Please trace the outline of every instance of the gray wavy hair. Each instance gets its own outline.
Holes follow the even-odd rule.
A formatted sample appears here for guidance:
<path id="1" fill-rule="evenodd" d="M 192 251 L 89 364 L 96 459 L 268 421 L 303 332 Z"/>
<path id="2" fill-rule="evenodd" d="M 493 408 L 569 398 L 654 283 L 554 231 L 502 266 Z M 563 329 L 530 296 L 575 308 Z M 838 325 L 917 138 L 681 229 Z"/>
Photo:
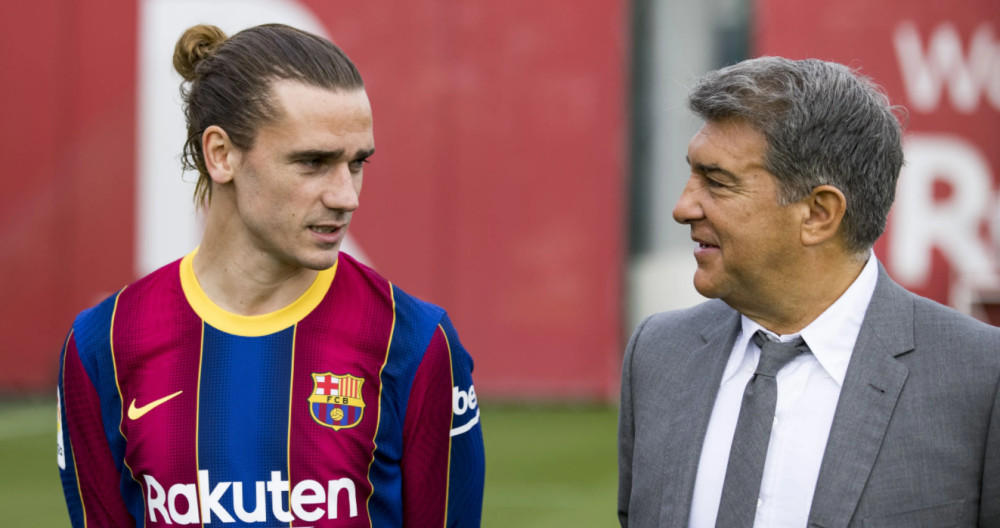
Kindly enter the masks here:
<path id="1" fill-rule="evenodd" d="M 689 97 L 689 108 L 706 121 L 743 120 L 761 132 L 768 141 L 763 166 L 777 178 L 780 204 L 785 205 L 804 198 L 818 185 L 832 185 L 845 194 L 847 204 L 843 223 L 846 247 L 855 254 L 866 254 L 884 230 L 903 160 L 901 119 L 906 115 L 902 107 L 891 106 L 886 93 L 869 78 L 841 64 L 812 59 L 796 61 L 778 57 L 764 57 L 745 61 L 708 73 L 696 82 Z"/>

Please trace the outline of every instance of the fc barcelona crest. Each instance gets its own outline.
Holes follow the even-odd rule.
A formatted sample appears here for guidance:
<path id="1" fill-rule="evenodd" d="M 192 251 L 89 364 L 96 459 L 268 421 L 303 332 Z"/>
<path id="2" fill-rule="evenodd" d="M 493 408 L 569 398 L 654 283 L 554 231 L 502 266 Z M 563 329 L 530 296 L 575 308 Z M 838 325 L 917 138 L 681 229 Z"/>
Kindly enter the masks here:
<path id="1" fill-rule="evenodd" d="M 330 372 L 324 373 L 311 373 L 315 387 L 309 399 L 311 415 L 317 423 L 336 430 L 353 427 L 360 423 L 365 406 L 361 391 L 364 379 L 349 375 L 335 375 Z"/>

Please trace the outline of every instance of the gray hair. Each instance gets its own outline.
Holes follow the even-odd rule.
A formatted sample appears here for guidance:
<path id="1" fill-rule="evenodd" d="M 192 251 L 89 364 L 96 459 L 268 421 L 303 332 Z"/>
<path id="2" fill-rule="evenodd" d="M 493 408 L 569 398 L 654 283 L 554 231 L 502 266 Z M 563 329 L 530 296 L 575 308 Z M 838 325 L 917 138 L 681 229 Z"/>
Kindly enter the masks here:
<path id="1" fill-rule="evenodd" d="M 786 205 L 806 197 L 818 185 L 832 185 L 846 196 L 847 205 L 843 222 L 846 247 L 856 254 L 866 253 L 885 229 L 888 213 L 894 198 L 896 182 L 903 162 L 902 128 L 896 114 L 902 107 L 892 107 L 885 92 L 869 78 L 843 65 L 814 59 L 794 61 L 778 57 L 764 57 L 741 62 L 707 74 L 697 81 L 690 94 L 688 103 L 691 110 L 707 121 L 742 120 L 760 131 L 766 137 L 767 147 L 763 160 L 765 168 L 775 176 L 779 187 L 779 203 Z"/>

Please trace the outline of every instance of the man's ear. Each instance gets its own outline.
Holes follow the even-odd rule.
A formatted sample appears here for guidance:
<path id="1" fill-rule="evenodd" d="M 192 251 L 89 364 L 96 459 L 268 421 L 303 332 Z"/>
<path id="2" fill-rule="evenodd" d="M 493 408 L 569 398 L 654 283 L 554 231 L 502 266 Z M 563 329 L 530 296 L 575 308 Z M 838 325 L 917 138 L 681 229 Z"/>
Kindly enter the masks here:
<path id="1" fill-rule="evenodd" d="M 813 189 L 811 193 L 800 202 L 807 207 L 808 213 L 803 222 L 801 234 L 803 245 L 810 246 L 821 244 L 837 236 L 846 211 L 846 196 L 837 188 L 830 185 L 822 185 Z"/>
<path id="2" fill-rule="evenodd" d="M 204 157 L 206 169 L 214 183 L 223 184 L 230 182 L 234 176 L 234 166 L 238 160 L 239 154 L 225 130 L 215 124 L 206 128 L 202 135 L 202 150 Z"/>

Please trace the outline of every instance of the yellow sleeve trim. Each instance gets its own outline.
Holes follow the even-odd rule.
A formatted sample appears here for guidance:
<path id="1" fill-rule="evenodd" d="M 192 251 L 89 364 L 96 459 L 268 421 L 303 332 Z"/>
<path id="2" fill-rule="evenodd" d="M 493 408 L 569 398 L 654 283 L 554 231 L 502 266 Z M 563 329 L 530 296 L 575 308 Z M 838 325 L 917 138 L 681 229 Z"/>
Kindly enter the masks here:
<path id="1" fill-rule="evenodd" d="M 329 269 L 320 271 L 310 288 L 293 302 L 281 309 L 270 313 L 251 316 L 240 315 L 225 310 L 211 301 L 200 286 L 193 270 L 193 259 L 198 250 L 196 249 L 183 258 L 180 265 L 180 276 L 182 289 L 189 304 L 198 316 L 213 327 L 226 333 L 249 337 L 258 337 L 272 334 L 285 329 L 299 322 L 315 309 L 325 296 L 335 276 L 339 260 Z"/>
<path id="2" fill-rule="evenodd" d="M 371 492 L 366 500 L 365 510 L 369 520 L 369 528 L 373 528 L 370 512 L 370 501 L 374 492 L 374 486 L 371 481 L 371 469 L 375 459 L 375 455 L 378 450 L 378 445 L 376 441 L 381 430 L 382 402 L 382 390 L 384 385 L 382 375 L 389 359 L 389 354 L 392 348 L 396 319 L 395 289 L 390 281 L 389 288 L 392 306 L 393 317 L 385 357 L 379 371 L 378 379 L 379 381 L 378 406 L 375 435 L 372 437 L 373 447 L 366 478 L 367 478 Z"/>
<path id="3" fill-rule="evenodd" d="M 74 476 L 76 480 L 77 490 L 80 500 L 83 522 L 83 527 L 87 528 L 87 523 L 86 504 L 79 475 L 78 465 L 75 457 L 76 452 L 72 445 L 72 441 L 68 427 L 65 432 L 65 439 L 70 448 L 74 472 Z M 72 327 L 65 341 L 62 353 L 62 358 L 63 368 L 65 365 L 65 357 L 68 350 L 68 345 L 74 333 L 74 329 Z M 65 397 L 66 393 L 65 386 L 65 377 L 63 377 L 62 384 L 60 388 L 62 401 L 60 403 L 59 411 L 62 412 L 62 408 L 65 404 Z M 59 430 L 57 434 L 64 434 L 61 426 L 62 418 L 60 415 L 58 425 Z"/>
<path id="4" fill-rule="evenodd" d="M 450 499 L 450 478 L 452 446 L 452 435 L 450 431 L 448 443 L 448 462 L 446 466 L 446 487 L 444 513 L 445 522 L 444 527 L 448 527 L 448 506 Z M 439 324 L 437 329 L 442 333 L 448 352 L 448 358 L 449 372 L 451 379 L 450 385 L 454 388 L 454 367 L 450 343 L 447 334 L 441 325 Z M 454 427 L 454 412 L 451 412 L 451 421 L 449 426 L 452 431 Z"/>

